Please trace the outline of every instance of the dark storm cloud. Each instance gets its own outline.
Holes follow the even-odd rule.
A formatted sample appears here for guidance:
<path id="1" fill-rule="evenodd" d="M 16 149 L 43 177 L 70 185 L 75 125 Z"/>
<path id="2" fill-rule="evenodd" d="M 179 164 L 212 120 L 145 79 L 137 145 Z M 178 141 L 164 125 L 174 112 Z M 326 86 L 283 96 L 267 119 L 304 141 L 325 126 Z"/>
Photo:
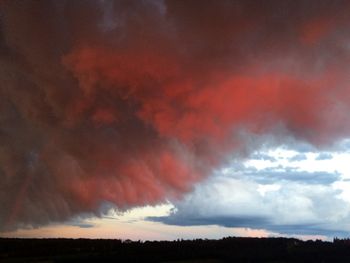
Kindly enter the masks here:
<path id="1" fill-rule="evenodd" d="M 225 161 L 227 155 L 239 150 L 248 155 L 247 141 L 236 135 L 242 131 L 257 135 L 268 134 L 286 136 L 318 145 L 326 145 L 349 134 L 349 106 L 348 73 L 349 4 L 345 1 L 169 1 L 67 1 L 63 0 L 31 1 L 5 1 L 0 2 L 0 223 L 2 230 L 28 225 L 40 225 L 55 221 L 63 221 L 81 213 L 99 213 L 102 202 L 110 203 L 121 209 L 160 202 L 168 198 L 176 198 L 191 190 L 194 183 L 204 178 Z"/>

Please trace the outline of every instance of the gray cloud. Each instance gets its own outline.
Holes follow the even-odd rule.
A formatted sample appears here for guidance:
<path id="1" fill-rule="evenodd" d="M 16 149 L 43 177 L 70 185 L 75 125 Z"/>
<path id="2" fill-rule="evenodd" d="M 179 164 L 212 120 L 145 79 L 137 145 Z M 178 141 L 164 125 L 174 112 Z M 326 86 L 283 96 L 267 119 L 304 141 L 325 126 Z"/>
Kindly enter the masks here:
<path id="1" fill-rule="evenodd" d="M 330 153 L 323 152 L 319 154 L 315 159 L 316 160 L 320 160 L 318 161 L 325 160 L 329 160 L 333 158 L 333 155 Z"/>
<path id="2" fill-rule="evenodd" d="M 298 154 L 294 156 L 287 159 L 291 162 L 296 162 L 300 161 L 307 160 L 307 156 L 304 154 Z"/>
<path id="3" fill-rule="evenodd" d="M 78 227 L 81 228 L 91 228 L 96 227 L 96 225 L 91 223 L 83 222 L 75 221 L 72 221 L 64 223 L 65 225 Z"/>
<path id="4" fill-rule="evenodd" d="M 214 217 L 187 217 L 185 218 L 176 216 L 176 213 L 172 216 L 164 217 L 148 217 L 147 220 L 157 222 L 159 222 L 170 225 L 185 226 L 192 226 L 215 225 L 232 228 L 240 228 L 263 229 L 268 231 L 285 235 L 321 235 L 331 237 L 348 237 L 350 231 L 333 228 L 335 227 L 331 225 L 319 224 L 292 224 L 286 225 L 273 224 L 270 219 L 261 217 L 239 217 L 231 216 L 219 217 L 212 216 Z"/>
<path id="5" fill-rule="evenodd" d="M 341 179 L 341 174 L 337 172 L 333 172 L 317 171 L 313 172 L 305 171 L 298 169 L 294 167 L 285 167 L 281 165 L 276 166 L 272 166 L 262 169 L 258 169 L 253 166 L 246 166 L 241 162 L 237 161 L 233 161 L 230 165 L 228 176 L 233 177 L 231 178 L 240 179 L 243 175 L 245 179 L 248 179 L 254 181 L 261 184 L 266 184 L 277 183 L 285 181 L 289 181 L 298 182 L 302 184 L 314 184 L 329 185 Z"/>
<path id="6" fill-rule="evenodd" d="M 278 161 L 273 157 L 265 153 L 259 152 L 255 153 L 250 156 L 250 159 L 256 160 L 260 160 L 274 162 Z"/>
<path id="7" fill-rule="evenodd" d="M 171 225 L 186 226 L 212 225 L 218 225 L 228 227 L 248 227 L 253 228 L 260 227 L 268 225 L 268 220 L 262 217 L 258 217 L 228 216 L 196 217 L 197 216 L 191 217 L 186 217 L 178 216 L 175 212 L 174 215 L 166 217 L 147 217 L 146 219 L 150 221 L 160 222 Z"/>
<path id="8" fill-rule="evenodd" d="M 324 172 L 311 172 L 294 170 L 290 169 L 286 169 L 285 171 L 281 171 L 273 168 L 265 168 L 267 169 L 260 170 L 253 172 L 244 172 L 244 174 L 253 180 L 257 182 L 262 184 L 266 184 L 277 183 L 281 181 L 291 181 L 298 182 L 302 184 L 318 184 L 327 185 L 331 184 L 340 179 L 341 175 L 335 172 L 334 173 Z"/>

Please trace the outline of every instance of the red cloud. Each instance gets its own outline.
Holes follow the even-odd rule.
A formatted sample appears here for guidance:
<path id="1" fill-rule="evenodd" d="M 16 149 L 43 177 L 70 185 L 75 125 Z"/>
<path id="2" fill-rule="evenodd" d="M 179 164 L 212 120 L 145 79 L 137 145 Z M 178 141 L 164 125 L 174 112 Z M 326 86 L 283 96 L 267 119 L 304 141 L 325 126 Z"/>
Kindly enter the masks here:
<path id="1" fill-rule="evenodd" d="M 248 148 L 241 133 L 256 134 L 287 135 L 319 145 L 330 143 L 349 134 L 349 96 L 347 67 L 349 62 L 347 10 L 341 2 L 319 5 L 312 1 L 271 1 L 262 3 L 213 1 L 165 1 L 163 5 L 145 1 L 110 2 L 108 6 L 101 2 L 77 1 L 22 1 L 3 1 L 0 5 L 2 24 L 0 40 L 0 143 L 0 224 L 8 228 L 27 224 L 38 225 L 66 219 L 80 213 L 97 213 L 102 202 L 110 202 L 122 209 L 161 202 L 169 198 L 178 198 L 196 183 L 224 163 L 231 154 Z"/>

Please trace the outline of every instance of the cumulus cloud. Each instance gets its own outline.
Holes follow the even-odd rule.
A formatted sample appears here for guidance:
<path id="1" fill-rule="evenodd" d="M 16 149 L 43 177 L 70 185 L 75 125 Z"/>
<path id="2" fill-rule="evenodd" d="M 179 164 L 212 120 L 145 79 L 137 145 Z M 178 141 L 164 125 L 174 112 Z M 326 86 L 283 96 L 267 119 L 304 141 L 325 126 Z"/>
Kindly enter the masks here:
<path id="1" fill-rule="evenodd" d="M 269 168 L 258 169 L 248 165 L 235 166 L 230 169 L 219 172 L 208 180 L 196 186 L 195 191 L 187 196 L 181 201 L 174 203 L 175 207 L 170 215 L 159 217 L 151 217 L 147 219 L 173 225 L 218 225 L 228 227 L 243 227 L 257 229 L 265 229 L 271 232 L 291 235 L 296 234 L 307 235 L 346 236 L 349 230 L 347 223 L 350 216 L 350 205 L 341 186 L 343 185 L 341 174 L 337 173 L 297 171 L 299 170 L 282 165 L 272 166 L 276 163 L 270 163 L 267 158 L 266 163 L 271 164 Z"/>
<path id="2" fill-rule="evenodd" d="M 326 234 L 331 236 L 342 232 L 343 237 L 348 230 L 344 226 L 349 217 L 350 206 L 346 201 L 342 200 L 338 197 L 340 191 L 324 185 L 308 185 L 295 182 L 290 182 L 284 183 L 280 181 L 275 182 L 279 187 L 271 191 L 266 191 L 263 195 L 259 191 L 259 184 L 253 181 L 232 179 L 233 178 L 216 178 L 199 187 L 183 201 L 175 204 L 176 209 L 169 216 L 161 217 L 150 217 L 149 220 L 159 221 L 167 224 L 178 225 L 219 225 L 229 227 L 243 227 L 259 229 L 265 229 L 283 234 Z"/>
<path id="3" fill-rule="evenodd" d="M 347 1 L 268 1 L 263 3 L 242 1 L 71 1 L 5 1 L 0 2 L 0 141 L 0 226 L 5 229 L 26 225 L 39 225 L 54 221 L 63 221 L 81 213 L 98 214 L 102 202 L 108 202 L 121 209 L 161 202 L 169 198 L 177 198 L 192 189 L 193 184 L 207 177 L 216 168 L 222 165 L 233 152 L 243 155 L 250 153 L 249 136 L 241 137 L 242 132 L 258 135 L 289 136 L 321 147 L 343 137 L 349 133 L 348 49 L 349 7 Z"/>

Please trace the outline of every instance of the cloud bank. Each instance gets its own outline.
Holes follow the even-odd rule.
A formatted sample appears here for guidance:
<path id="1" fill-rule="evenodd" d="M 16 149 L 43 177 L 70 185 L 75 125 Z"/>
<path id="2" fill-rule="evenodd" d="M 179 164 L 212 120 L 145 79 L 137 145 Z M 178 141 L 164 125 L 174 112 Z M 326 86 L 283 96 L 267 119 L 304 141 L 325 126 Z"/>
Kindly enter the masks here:
<path id="1" fill-rule="evenodd" d="M 242 134 L 282 136 L 287 135 L 322 147 L 349 134 L 349 75 L 347 71 L 349 55 L 349 4 L 345 1 L 266 1 L 262 3 L 251 1 L 59 1 L 5 1 L 0 2 L 0 217 L 2 229 L 66 220 L 80 213 L 98 213 L 102 202 L 110 202 L 120 209 L 161 202 L 168 198 L 176 198 L 191 190 L 194 184 L 209 175 L 216 168 L 223 164 L 232 153 L 249 154 L 249 137 Z"/>
<path id="2" fill-rule="evenodd" d="M 148 220 L 160 222 L 170 225 L 190 226 L 201 225 L 217 225 L 227 227 L 243 227 L 253 229 L 263 229 L 268 231 L 272 234 L 287 235 L 320 235 L 330 238 L 336 236 L 347 237 L 350 229 L 348 223 L 350 215 L 349 195 L 347 178 L 349 174 L 339 173 L 347 165 L 350 155 L 346 154 L 347 162 L 343 163 L 344 167 L 338 167 L 334 165 L 345 156 L 334 155 L 330 154 L 333 158 L 328 165 L 339 170 L 332 173 L 324 171 L 322 167 L 311 164 L 325 161 L 312 159 L 320 153 L 308 153 L 306 159 L 300 160 L 298 165 L 295 161 L 286 165 L 280 160 L 271 161 L 268 157 L 263 161 L 269 168 L 256 168 L 250 159 L 239 166 L 232 165 L 228 168 L 219 172 L 214 176 L 196 186 L 194 191 L 186 196 L 182 201 L 175 202 L 172 212 L 166 216 L 157 216 L 149 217 Z M 316 171 L 300 170 L 306 163 L 310 170 L 316 169 Z M 266 152 L 262 154 L 272 158 L 277 156 Z M 285 156 L 286 160 L 290 159 Z"/>

